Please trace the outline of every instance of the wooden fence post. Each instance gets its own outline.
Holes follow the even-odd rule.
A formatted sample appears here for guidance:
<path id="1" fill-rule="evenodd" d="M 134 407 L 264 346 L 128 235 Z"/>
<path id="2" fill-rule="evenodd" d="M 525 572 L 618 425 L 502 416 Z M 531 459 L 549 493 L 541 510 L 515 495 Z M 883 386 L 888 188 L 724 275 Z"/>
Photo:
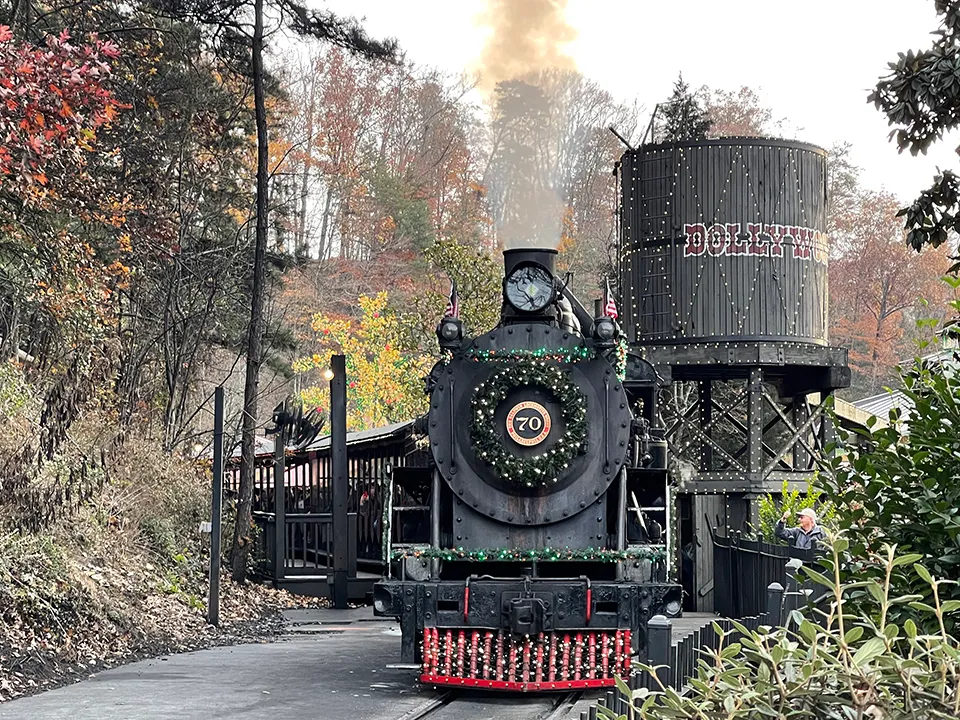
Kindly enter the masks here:
<path id="1" fill-rule="evenodd" d="M 347 609 L 349 588 L 349 545 L 350 541 L 348 519 L 349 485 L 346 437 L 346 399 L 345 356 L 341 354 L 331 355 L 330 367 L 333 372 L 333 376 L 330 381 L 330 431 L 331 449 L 333 549 L 334 553 L 333 604 L 336 609 Z"/>
<path id="2" fill-rule="evenodd" d="M 648 621 L 648 664 L 652 666 L 661 666 L 656 671 L 657 677 L 664 687 L 672 687 L 673 677 L 672 678 L 673 669 L 670 665 L 672 633 L 672 623 L 665 615 L 656 615 Z"/>
<path id="3" fill-rule="evenodd" d="M 793 558 L 786 563 L 787 583 L 787 591 L 784 597 L 782 620 L 785 627 L 789 621 L 790 612 L 798 610 L 805 605 L 809 591 L 804 590 L 801 586 L 802 578 L 798 577 L 804 563 L 799 559 Z"/>
<path id="4" fill-rule="evenodd" d="M 780 583 L 774 582 L 767 587 L 767 597 L 766 608 L 767 622 L 773 626 L 779 626 L 783 624 L 783 612 L 784 588 Z"/>

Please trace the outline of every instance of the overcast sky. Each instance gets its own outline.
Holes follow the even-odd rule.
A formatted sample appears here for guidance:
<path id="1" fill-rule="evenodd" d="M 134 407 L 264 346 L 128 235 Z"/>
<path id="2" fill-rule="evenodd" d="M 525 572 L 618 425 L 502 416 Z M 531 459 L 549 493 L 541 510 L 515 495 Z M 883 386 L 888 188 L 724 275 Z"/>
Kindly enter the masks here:
<path id="1" fill-rule="evenodd" d="M 567 48 L 582 72 L 621 100 L 641 102 L 648 110 L 668 96 L 679 71 L 691 85 L 733 90 L 745 84 L 757 90 L 776 118 L 786 118 L 790 136 L 826 147 L 845 140 L 853 144 L 854 162 L 863 168 L 863 183 L 874 188 L 883 187 L 908 200 L 931 182 L 935 167 L 960 167 L 955 150 L 959 137 L 947 137 L 925 158 L 899 154 L 888 141 L 885 118 L 865 100 L 870 89 L 899 51 L 926 48 L 930 43 L 929 32 L 937 27 L 933 0 L 685 0 L 568 0 L 567 19 L 579 35 Z M 488 31 L 475 21 L 484 8 L 484 0 L 325 0 L 319 4 L 340 14 L 358 16 L 372 35 L 396 37 L 412 62 L 456 73 L 469 69 L 477 60 Z"/>

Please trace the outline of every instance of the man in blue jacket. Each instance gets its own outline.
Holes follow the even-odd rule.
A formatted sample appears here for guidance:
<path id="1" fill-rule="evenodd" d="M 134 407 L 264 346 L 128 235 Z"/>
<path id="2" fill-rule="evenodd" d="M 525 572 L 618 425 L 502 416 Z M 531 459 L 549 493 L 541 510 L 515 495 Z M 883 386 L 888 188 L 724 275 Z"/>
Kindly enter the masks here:
<path id="1" fill-rule="evenodd" d="M 798 549 L 816 549 L 817 543 L 825 538 L 824 534 L 817 522 L 817 516 L 814 510 L 810 508 L 806 508 L 797 513 L 801 527 L 785 528 L 785 522 L 790 516 L 790 512 L 785 512 L 775 527 L 775 533 L 776 537 L 786 540 Z"/>

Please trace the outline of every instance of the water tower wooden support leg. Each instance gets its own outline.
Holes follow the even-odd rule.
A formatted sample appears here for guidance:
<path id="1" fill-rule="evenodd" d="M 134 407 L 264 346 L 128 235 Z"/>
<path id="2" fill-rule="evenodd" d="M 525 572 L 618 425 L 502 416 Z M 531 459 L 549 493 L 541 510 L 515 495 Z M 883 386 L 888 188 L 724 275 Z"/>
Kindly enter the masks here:
<path id="1" fill-rule="evenodd" d="M 808 448 L 813 445 L 812 435 L 810 431 L 801 434 L 793 448 L 793 464 L 794 470 L 802 471 L 810 469 L 813 462 L 813 457 Z M 811 413 L 805 394 L 793 398 L 792 412 L 794 428 L 801 427 L 806 421 Z"/>
<path id="2" fill-rule="evenodd" d="M 762 484 L 763 478 L 763 369 L 758 367 L 749 368 L 747 384 L 748 399 L 747 404 L 747 471 L 751 483 Z"/>
<path id="3" fill-rule="evenodd" d="M 700 426 L 707 437 L 712 439 L 712 413 L 713 409 L 712 392 L 712 381 L 708 379 L 698 381 L 698 403 Z M 709 471 L 713 469 L 713 449 L 709 443 L 700 443 L 700 449 L 699 467 L 700 471 Z"/>
<path id="4" fill-rule="evenodd" d="M 825 450 L 829 444 L 836 442 L 836 429 L 832 417 L 828 414 L 824 413 L 821 419 L 821 423 L 819 427 L 819 439 L 821 447 Z M 833 392 L 826 392 L 821 394 L 821 405 L 826 405 L 829 398 L 833 397 Z"/>

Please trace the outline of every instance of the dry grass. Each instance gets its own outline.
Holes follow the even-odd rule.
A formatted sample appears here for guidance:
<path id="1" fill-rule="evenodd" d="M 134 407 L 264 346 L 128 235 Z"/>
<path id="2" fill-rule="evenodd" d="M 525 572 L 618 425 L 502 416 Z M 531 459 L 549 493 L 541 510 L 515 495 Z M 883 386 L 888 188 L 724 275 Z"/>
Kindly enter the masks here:
<path id="1" fill-rule="evenodd" d="M 212 644 L 257 639 L 277 632 L 279 608 L 326 602 L 298 598 L 257 585 L 237 586 L 222 576 L 221 631 L 206 625 L 208 540 L 199 534 L 198 525 L 209 513 L 209 473 L 191 462 L 159 452 L 147 442 L 130 441 L 113 457 L 108 467 L 110 481 L 76 512 L 59 518 L 43 535 L 0 530 L 0 702 L 140 657 L 198 648 Z"/>

